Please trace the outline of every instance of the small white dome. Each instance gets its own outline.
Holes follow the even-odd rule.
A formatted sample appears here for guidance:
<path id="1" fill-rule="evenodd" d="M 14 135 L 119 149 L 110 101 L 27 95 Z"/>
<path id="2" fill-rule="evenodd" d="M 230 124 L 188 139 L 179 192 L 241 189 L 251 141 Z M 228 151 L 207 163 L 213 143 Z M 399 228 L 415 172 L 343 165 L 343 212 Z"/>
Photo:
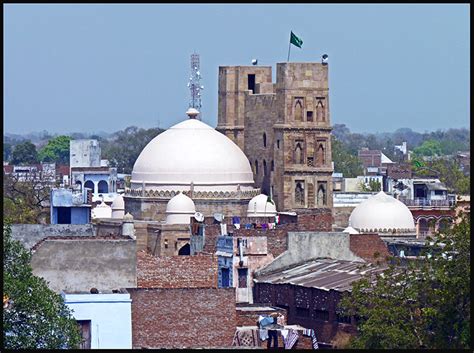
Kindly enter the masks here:
<path id="1" fill-rule="evenodd" d="M 112 218 L 123 219 L 123 218 L 125 214 L 125 205 L 124 200 L 122 195 L 118 194 L 115 198 L 111 205 L 112 213 Z"/>
<path id="2" fill-rule="evenodd" d="M 112 210 L 124 210 L 125 206 L 124 199 L 122 195 L 118 194 L 114 199 L 111 205 Z"/>
<path id="3" fill-rule="evenodd" d="M 354 228 L 359 231 L 368 231 L 396 233 L 415 232 L 415 226 L 412 213 L 405 204 L 381 191 L 377 194 L 359 204 L 352 212 L 349 218 L 349 226 Z"/>
<path id="4" fill-rule="evenodd" d="M 91 210 L 91 216 L 93 219 L 102 218 L 112 218 L 112 208 L 106 204 L 102 201 L 101 203 Z"/>
<path id="5" fill-rule="evenodd" d="M 206 124 L 196 119 L 188 119 L 171 127 L 154 138 L 144 148 L 135 162 L 132 173 L 131 188 L 140 188 L 146 182 L 146 189 L 159 190 L 189 190 L 189 186 L 193 183 L 195 191 L 236 191 L 239 184 L 242 190 L 253 190 L 253 173 L 249 161 L 241 149 L 230 139 Z"/>
<path id="6" fill-rule="evenodd" d="M 260 194 L 251 199 L 248 205 L 247 216 L 250 217 L 258 217 L 275 216 L 277 213 L 275 205 L 268 201 L 268 196 L 264 194 Z"/>
<path id="7" fill-rule="evenodd" d="M 355 234 L 359 234 L 359 232 L 355 229 L 349 226 L 350 227 L 345 228 L 343 231 L 344 233 Z"/>
<path id="8" fill-rule="evenodd" d="M 182 193 L 178 193 L 178 194 L 169 200 L 167 204 L 166 211 L 166 224 L 190 224 L 190 217 L 194 215 L 196 211 L 195 209 L 195 205 L 192 199 Z"/>

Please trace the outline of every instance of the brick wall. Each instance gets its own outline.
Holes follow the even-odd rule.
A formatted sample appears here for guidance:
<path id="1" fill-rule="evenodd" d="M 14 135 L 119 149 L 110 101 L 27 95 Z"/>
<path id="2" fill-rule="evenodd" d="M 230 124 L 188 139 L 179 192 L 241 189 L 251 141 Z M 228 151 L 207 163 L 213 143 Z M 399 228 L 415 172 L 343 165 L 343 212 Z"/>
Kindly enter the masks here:
<path id="1" fill-rule="evenodd" d="M 387 245 L 385 243 L 379 236 L 378 234 L 351 234 L 350 237 L 350 250 L 360 257 L 364 259 L 369 262 L 374 263 L 377 261 L 385 262 L 386 257 L 390 256 Z"/>
<path id="2" fill-rule="evenodd" d="M 257 325 L 259 315 L 269 315 L 273 313 L 278 313 L 284 315 L 284 322 L 286 325 L 287 319 L 287 310 L 280 308 L 275 308 L 266 310 L 262 310 L 262 308 L 255 307 L 252 311 L 252 307 L 237 307 L 236 314 L 236 326 L 253 326 Z"/>
<path id="3" fill-rule="evenodd" d="M 235 288 L 190 288 L 168 289 L 142 289 L 130 288 L 132 303 L 132 348 L 222 348 L 231 346 L 236 327 Z"/>
<path id="4" fill-rule="evenodd" d="M 192 256 L 177 256 L 158 258 L 144 251 L 137 252 L 137 284 L 138 288 L 217 288 L 217 275 L 218 267 L 217 262 L 218 258 L 214 255 L 201 254 Z"/>
<path id="5" fill-rule="evenodd" d="M 287 250 L 288 243 L 287 240 L 287 233 L 290 231 L 332 231 L 332 214 L 331 209 L 319 209 L 301 210 L 297 218 L 297 222 L 291 223 L 279 224 L 276 229 L 243 229 L 242 225 L 246 223 L 254 223 L 257 219 L 253 217 L 241 217 L 241 228 L 237 230 L 231 223 L 231 218 L 223 219 L 227 224 L 227 231 L 232 233 L 233 237 L 263 236 L 267 236 L 267 245 L 268 253 L 275 257 Z M 213 218 L 206 218 L 204 222 L 206 224 L 205 233 L 205 242 L 203 250 L 204 253 L 215 253 L 216 249 L 216 241 L 221 232 L 220 224 L 213 224 Z M 273 221 L 274 217 L 263 217 L 258 221 L 263 223 Z"/>

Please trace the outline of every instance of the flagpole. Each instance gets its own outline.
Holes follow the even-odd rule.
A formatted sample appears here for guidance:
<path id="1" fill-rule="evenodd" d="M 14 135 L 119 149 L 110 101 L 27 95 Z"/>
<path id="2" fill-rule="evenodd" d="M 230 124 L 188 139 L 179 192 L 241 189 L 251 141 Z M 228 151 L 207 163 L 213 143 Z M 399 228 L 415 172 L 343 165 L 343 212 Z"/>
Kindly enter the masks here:
<path id="1" fill-rule="evenodd" d="M 291 43 L 291 33 L 290 35 L 290 39 L 289 46 L 288 55 L 287 62 L 289 62 L 290 55 Z"/>

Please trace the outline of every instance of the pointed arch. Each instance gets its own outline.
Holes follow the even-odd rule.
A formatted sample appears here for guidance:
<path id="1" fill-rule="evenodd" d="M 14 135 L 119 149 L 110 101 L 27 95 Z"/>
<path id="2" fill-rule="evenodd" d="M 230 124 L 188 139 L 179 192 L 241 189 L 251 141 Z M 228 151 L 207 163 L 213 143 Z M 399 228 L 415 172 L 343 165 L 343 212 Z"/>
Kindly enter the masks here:
<path id="1" fill-rule="evenodd" d="M 295 121 L 303 121 L 303 108 L 302 99 L 297 99 L 294 108 L 294 117 Z"/>
<path id="2" fill-rule="evenodd" d="M 317 166 L 321 166 L 325 165 L 326 161 L 325 154 L 325 150 L 324 145 L 323 143 L 319 143 L 316 153 L 316 164 Z"/>

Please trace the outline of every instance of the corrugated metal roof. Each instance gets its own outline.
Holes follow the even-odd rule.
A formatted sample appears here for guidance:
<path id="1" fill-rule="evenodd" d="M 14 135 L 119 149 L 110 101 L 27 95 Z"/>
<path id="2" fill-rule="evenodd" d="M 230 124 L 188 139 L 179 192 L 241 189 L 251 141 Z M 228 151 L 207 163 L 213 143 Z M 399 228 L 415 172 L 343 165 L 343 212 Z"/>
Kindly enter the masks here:
<path id="1" fill-rule="evenodd" d="M 365 273 L 380 273 L 386 268 L 378 267 L 372 264 L 354 261 L 348 261 L 329 259 L 317 259 L 302 264 L 273 273 L 262 275 L 253 280 L 257 283 L 286 284 L 291 284 L 306 287 L 311 287 L 326 290 L 350 291 L 352 282 L 362 278 Z"/>

